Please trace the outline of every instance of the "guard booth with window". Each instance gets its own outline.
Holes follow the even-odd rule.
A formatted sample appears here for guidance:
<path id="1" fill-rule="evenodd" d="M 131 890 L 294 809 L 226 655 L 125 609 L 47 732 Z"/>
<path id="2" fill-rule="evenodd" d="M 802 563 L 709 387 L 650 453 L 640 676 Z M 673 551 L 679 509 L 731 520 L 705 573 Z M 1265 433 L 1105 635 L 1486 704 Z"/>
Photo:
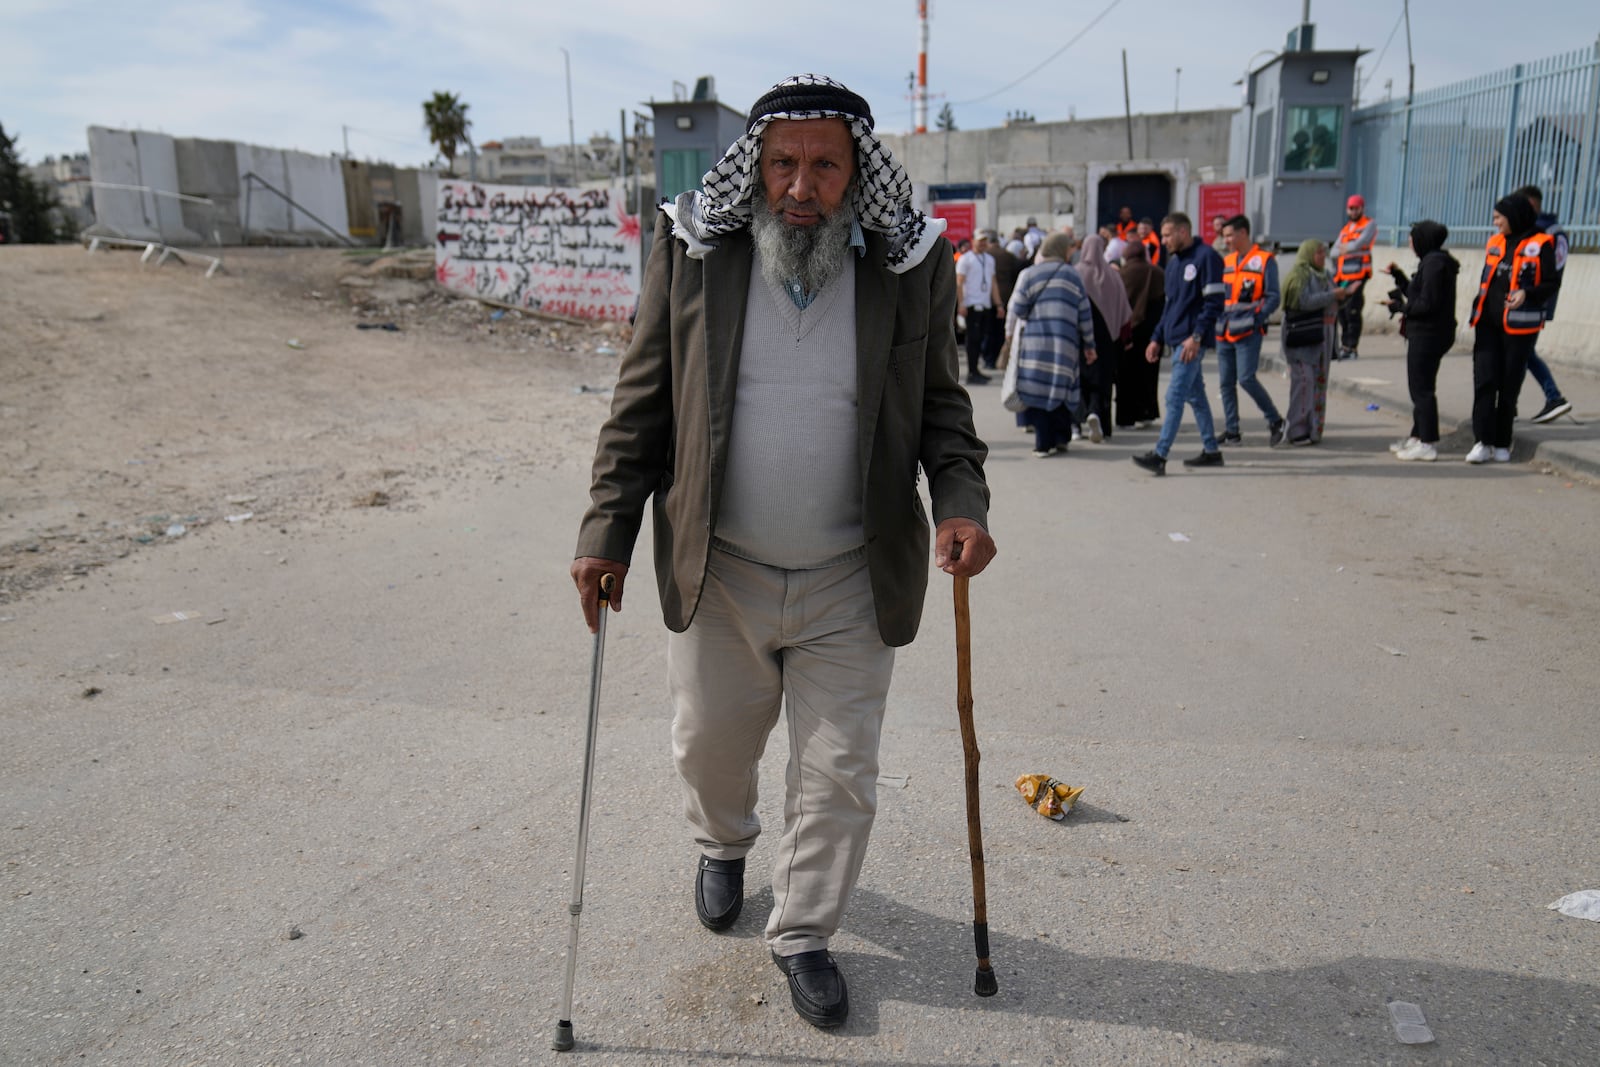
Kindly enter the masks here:
<path id="1" fill-rule="evenodd" d="M 1232 122 L 1230 152 L 1230 176 L 1245 183 L 1247 212 L 1259 243 L 1289 247 L 1311 238 L 1333 240 L 1343 223 L 1350 158 L 1350 117 L 1354 102 L 1356 63 L 1365 50 L 1313 51 L 1313 26 L 1303 24 L 1290 34 L 1287 50 L 1245 75 L 1245 103 Z"/>
<path id="2" fill-rule="evenodd" d="M 657 195 L 665 199 L 673 199 L 683 192 L 700 188 L 702 177 L 746 129 L 746 115 L 717 101 L 713 79 L 709 75 L 697 79 L 692 99 L 649 102 L 653 115 Z"/>

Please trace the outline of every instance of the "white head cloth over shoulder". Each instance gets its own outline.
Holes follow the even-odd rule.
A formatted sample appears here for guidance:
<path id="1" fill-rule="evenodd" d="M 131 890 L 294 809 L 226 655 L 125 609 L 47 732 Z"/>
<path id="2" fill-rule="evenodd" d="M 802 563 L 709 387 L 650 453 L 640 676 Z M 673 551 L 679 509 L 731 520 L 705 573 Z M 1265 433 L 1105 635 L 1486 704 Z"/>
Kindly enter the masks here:
<path id="1" fill-rule="evenodd" d="M 777 84 L 759 99 L 750 111 L 746 132 L 702 178 L 704 191 L 689 190 L 661 208 L 673 221 L 673 235 L 683 241 L 690 258 L 701 258 L 715 246 L 716 238 L 750 225 L 752 196 L 765 195 L 759 171 L 762 135 L 772 120 L 836 118 L 846 121 L 856 145 L 856 176 L 853 204 L 859 225 L 887 236 L 889 250 L 885 262 L 891 273 L 904 273 L 921 263 L 946 227 L 945 220 L 931 218 L 911 207 L 911 184 L 903 168 L 873 133 L 874 122 L 865 100 L 831 77 L 801 73 Z"/>

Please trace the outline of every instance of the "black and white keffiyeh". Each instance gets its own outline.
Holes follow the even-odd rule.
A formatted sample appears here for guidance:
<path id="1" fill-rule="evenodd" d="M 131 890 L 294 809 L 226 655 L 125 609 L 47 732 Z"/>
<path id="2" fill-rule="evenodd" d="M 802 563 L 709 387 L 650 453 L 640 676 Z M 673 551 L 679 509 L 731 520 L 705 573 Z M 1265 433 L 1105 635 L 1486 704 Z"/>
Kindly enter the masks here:
<path id="1" fill-rule="evenodd" d="M 931 218 L 911 207 L 911 184 L 904 170 L 873 132 L 873 119 L 866 101 L 831 77 L 802 73 L 778 83 L 753 105 L 746 132 L 702 178 L 703 191 L 689 190 L 662 209 L 674 221 L 673 234 L 684 243 L 691 258 L 701 258 L 715 246 L 715 238 L 750 225 L 752 196 L 763 195 L 759 166 L 763 132 L 774 119 L 802 120 L 835 117 L 847 122 L 856 145 L 857 179 L 852 203 L 860 226 L 886 235 L 890 247 L 885 264 L 893 273 L 904 273 L 921 263 L 946 227 L 945 220 Z"/>

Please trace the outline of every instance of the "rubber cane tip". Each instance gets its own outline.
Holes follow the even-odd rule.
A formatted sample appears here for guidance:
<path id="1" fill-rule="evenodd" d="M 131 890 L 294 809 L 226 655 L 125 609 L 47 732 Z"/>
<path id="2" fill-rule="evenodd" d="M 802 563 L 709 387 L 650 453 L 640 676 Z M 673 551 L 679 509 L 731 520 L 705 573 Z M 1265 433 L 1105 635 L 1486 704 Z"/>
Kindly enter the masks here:
<path id="1" fill-rule="evenodd" d="M 975 994 L 980 997 L 989 997 L 995 995 L 998 991 L 997 977 L 992 969 L 980 968 L 976 971 L 975 982 Z"/>
<path id="2" fill-rule="evenodd" d="M 551 1046 L 553 1051 L 571 1051 L 575 1046 L 575 1042 L 572 1024 L 566 1020 L 560 1020 L 557 1025 Z"/>

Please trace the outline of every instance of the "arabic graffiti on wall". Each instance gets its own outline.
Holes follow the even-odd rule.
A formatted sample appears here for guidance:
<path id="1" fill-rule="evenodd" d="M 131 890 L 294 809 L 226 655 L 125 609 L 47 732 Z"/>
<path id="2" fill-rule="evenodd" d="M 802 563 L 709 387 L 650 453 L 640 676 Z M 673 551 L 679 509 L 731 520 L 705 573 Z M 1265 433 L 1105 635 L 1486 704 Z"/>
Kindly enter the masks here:
<path id="1" fill-rule="evenodd" d="M 528 309 L 599 320 L 627 320 L 637 303 L 640 280 L 640 230 L 638 217 L 627 212 L 620 186 L 602 190 L 496 185 L 446 179 L 439 184 L 436 278 L 451 290 Z"/>

